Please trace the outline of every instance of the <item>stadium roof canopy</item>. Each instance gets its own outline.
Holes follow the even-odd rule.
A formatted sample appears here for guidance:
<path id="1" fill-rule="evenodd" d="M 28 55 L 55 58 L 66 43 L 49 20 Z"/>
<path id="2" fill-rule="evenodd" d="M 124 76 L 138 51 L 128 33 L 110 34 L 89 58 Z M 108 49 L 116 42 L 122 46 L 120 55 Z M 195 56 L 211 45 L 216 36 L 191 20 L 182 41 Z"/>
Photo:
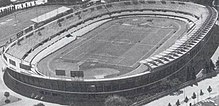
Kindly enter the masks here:
<path id="1" fill-rule="evenodd" d="M 63 13 L 69 10 L 70 10 L 70 8 L 62 6 L 62 7 L 59 8 L 44 14 L 37 17 L 33 19 L 30 20 L 36 23 L 40 23 L 55 17 L 58 15 Z"/>

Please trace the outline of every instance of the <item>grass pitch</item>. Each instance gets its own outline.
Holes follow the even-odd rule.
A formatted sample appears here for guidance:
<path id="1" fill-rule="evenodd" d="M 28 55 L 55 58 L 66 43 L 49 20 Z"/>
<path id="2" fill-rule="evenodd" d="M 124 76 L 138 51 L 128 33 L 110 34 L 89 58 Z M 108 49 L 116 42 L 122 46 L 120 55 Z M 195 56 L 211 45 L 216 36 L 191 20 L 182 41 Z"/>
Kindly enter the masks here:
<path id="1" fill-rule="evenodd" d="M 156 46 L 161 40 L 170 35 L 178 28 L 174 24 L 170 23 L 166 20 L 164 20 L 165 22 L 160 23 L 156 23 L 156 19 L 152 19 L 143 17 L 139 17 L 137 18 L 130 18 L 120 19 L 114 20 L 105 24 L 94 31 L 92 31 L 86 35 L 85 35 L 80 39 L 83 39 L 83 42 L 62 55 L 62 59 L 73 60 L 76 62 L 84 61 L 85 62 L 97 62 L 106 64 L 110 64 L 130 67 L 134 65 L 139 59 L 148 57 L 151 53 L 150 52 L 152 48 Z"/>
<path id="2" fill-rule="evenodd" d="M 127 73 L 131 71 L 137 67 L 139 61 L 145 59 L 153 54 L 157 50 L 166 42 L 173 36 L 181 36 L 177 35 L 177 31 L 180 31 L 182 22 L 171 19 L 151 17 L 136 16 L 134 17 L 129 17 L 116 19 L 106 23 L 93 30 L 79 38 L 60 51 L 50 63 L 49 65 L 52 70 L 63 68 L 66 70 L 72 71 L 77 70 L 84 71 L 85 75 L 85 78 L 109 77 L 113 77 L 121 75 Z M 103 71 L 100 73 L 100 69 Z"/>

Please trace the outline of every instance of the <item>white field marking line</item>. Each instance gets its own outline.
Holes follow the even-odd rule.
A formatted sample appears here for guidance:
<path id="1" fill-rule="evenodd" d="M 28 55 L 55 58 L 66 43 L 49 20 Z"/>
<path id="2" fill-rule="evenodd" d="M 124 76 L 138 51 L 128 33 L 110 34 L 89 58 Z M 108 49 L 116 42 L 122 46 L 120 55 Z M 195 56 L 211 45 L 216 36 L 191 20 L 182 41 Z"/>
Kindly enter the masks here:
<path id="1" fill-rule="evenodd" d="M 121 63 L 119 63 L 125 59 L 126 58 L 121 56 L 120 59 L 117 64 L 120 64 L 121 66 Z M 126 67 L 127 67 L 127 66 L 126 65 Z"/>
<path id="2" fill-rule="evenodd" d="M 79 60 L 81 59 L 79 57 L 86 54 L 87 53 L 83 52 L 74 59 L 72 60 Z M 79 58 L 79 59 L 78 59 L 78 58 Z"/>
<path id="3" fill-rule="evenodd" d="M 165 37 L 160 40 L 155 46 L 154 44 L 154 47 L 150 49 L 148 53 L 146 53 L 146 55 L 150 52 L 155 48 L 156 48 L 157 45 L 161 45 L 160 44 L 166 37 L 170 35 L 170 33 L 171 33 L 175 30 L 171 29 L 171 30 L 167 35 L 166 33 Z M 145 56 L 144 54 L 143 58 Z"/>
<path id="4" fill-rule="evenodd" d="M 124 59 L 124 57 L 119 57 L 120 60 L 119 61 L 118 63 L 114 63 L 104 62 L 106 63 L 102 62 L 102 63 L 110 65 L 113 65 L 125 67 L 130 67 L 130 66 L 119 64 L 119 62 L 122 62 L 120 61 Z M 100 61 L 100 63 L 101 63 L 101 62 Z"/>
<path id="5" fill-rule="evenodd" d="M 108 63 L 104 63 L 107 64 L 114 65 L 121 66 L 129 67 L 124 65 L 119 65 L 120 62 L 125 59 L 125 57 L 119 56 L 115 56 L 109 55 L 109 56 L 97 54 L 93 54 L 96 55 L 98 55 L 104 57 L 108 58 L 107 57 L 117 58 L 120 60 L 116 63 L 118 64 Z"/>
<path id="6" fill-rule="evenodd" d="M 131 41 L 130 42 L 131 44 L 134 44 L 134 45 L 143 45 L 144 46 L 145 45 L 145 46 L 153 46 L 154 47 L 156 45 L 144 44 L 144 43 L 131 43 Z M 119 63 L 121 64 L 120 62 L 123 61 L 125 59 L 125 57 L 122 57 L 122 59 L 118 62 L 118 65 Z M 131 66 L 128 66 L 128 67 L 133 67 L 139 60 L 132 64 Z M 153 32 L 155 35 L 159 30 L 156 30 L 156 32 Z M 143 58 L 145 55 L 143 55 Z M 151 33 L 149 33 L 150 35 Z M 124 66 L 124 65 L 121 65 Z M 126 66 L 127 67 L 127 66 Z"/>
<path id="7" fill-rule="evenodd" d="M 89 39 L 88 41 L 84 42 L 81 44 L 70 50 L 66 53 L 65 53 L 61 56 L 63 57 L 67 55 L 71 52 L 75 50 L 79 47 L 83 45 L 89 41 L 92 39 Z M 81 42 L 84 40 L 88 39 L 86 38 L 80 38 L 83 39 Z M 80 43 L 80 42 L 79 41 L 79 43 Z"/>
<path id="8" fill-rule="evenodd" d="M 91 54 L 92 57 L 92 55 L 95 56 L 99 56 L 109 58 L 107 57 L 112 58 L 116 58 L 123 59 L 121 57 L 117 56 L 107 55 L 95 54 Z M 79 58 L 79 57 L 87 53 L 83 52 L 75 58 L 72 60 L 81 60 L 77 58 Z M 91 58 L 90 56 L 88 59 Z M 94 59 L 93 57 L 92 59 Z M 99 58 L 98 60 L 100 60 Z M 63 56 L 62 55 L 62 57 L 63 57 Z"/>
<path id="9" fill-rule="evenodd" d="M 114 57 L 117 57 L 119 59 L 119 62 L 117 62 L 117 64 L 109 63 L 107 60 L 104 61 L 104 60 L 101 59 L 93 58 L 92 57 L 87 58 L 87 59 L 93 59 L 93 60 L 97 60 L 99 63 L 102 63 L 102 64 L 108 64 L 108 65 L 116 65 L 116 66 L 122 66 L 122 67 L 130 67 L 126 65 L 122 65 L 118 63 L 125 58 L 124 57 L 114 56 Z M 110 56 L 104 56 L 104 55 L 102 55 L 103 57 L 110 57 Z M 98 55 L 98 54 L 94 54 L 94 55 Z M 85 61 L 86 61 L 86 58 Z M 101 55 L 100 56 L 101 56 Z M 113 57 L 113 56 L 112 56 Z"/>
<path id="10" fill-rule="evenodd" d="M 118 56 L 106 55 L 97 54 L 96 54 L 89 55 L 92 57 L 88 57 L 90 58 L 96 58 L 94 57 L 91 56 L 95 56 L 99 57 L 98 56 L 102 58 L 109 58 L 114 59 L 112 58 L 117 58 L 122 59 Z M 103 59 L 99 59 L 97 58 L 96 59 L 101 61 Z M 107 62 L 107 61 L 106 60 L 106 62 Z"/>
<path id="11" fill-rule="evenodd" d="M 131 67 L 129 66 L 120 64 L 119 62 L 122 62 L 120 61 L 124 59 L 124 57 L 119 57 L 122 59 L 120 59 L 118 63 L 104 63 L 106 64 L 119 66 L 126 67 Z"/>
<path id="12" fill-rule="evenodd" d="M 99 54 L 91 54 L 94 56 L 99 56 L 109 58 L 107 57 L 112 58 L 120 58 L 120 56 L 107 55 Z"/>
<path id="13" fill-rule="evenodd" d="M 81 44 L 77 46 L 71 50 L 61 56 L 63 57 L 71 52 L 81 46 L 90 41 L 98 35 L 106 30 L 107 30 L 113 26 L 114 26 L 114 24 L 105 29 L 100 32 L 94 36 L 90 38 L 86 38 L 84 39 L 89 39 L 85 42 L 84 42 Z"/>
<path id="14" fill-rule="evenodd" d="M 122 43 L 120 44 L 124 43 L 129 44 L 134 44 L 134 45 L 138 43 L 131 43 L 131 41 L 127 39 L 123 39 L 129 41 L 129 43 L 125 42 L 114 41 L 110 41 L 104 40 L 100 39 L 102 40 L 97 40 L 100 41 L 108 42 L 115 46 L 119 46 L 115 44 L 113 44 L 113 42 L 118 43 Z M 119 63 L 125 59 L 125 57 L 115 56 L 110 55 L 112 56 L 111 57 L 114 57 L 115 57 L 120 59 L 118 63 L 117 61 L 117 64 L 108 63 L 112 65 L 123 66 L 128 67 L 130 66 L 120 65 L 122 64 L 119 65 Z M 102 55 L 97 54 L 100 56 Z M 107 57 L 106 55 L 105 57 Z M 110 56 L 108 56 L 109 58 Z M 108 64 L 107 62 L 106 64 Z M 143 45 L 144 45 L 144 44 L 143 43 Z M 153 44 L 153 46 L 154 46 L 154 45 Z"/>
<path id="15" fill-rule="evenodd" d="M 95 55 L 104 57 L 108 58 L 106 57 L 118 58 L 119 60 L 116 64 L 110 63 L 104 63 L 107 64 L 120 66 L 130 67 L 126 65 L 123 65 L 119 64 L 121 61 L 125 59 L 125 57 L 119 56 L 106 55 L 96 54 L 92 54 Z M 116 44 L 116 46 L 117 46 L 117 45 Z"/>
<path id="16" fill-rule="evenodd" d="M 64 55 L 61 55 L 61 58 L 63 58 L 64 56 L 67 55 L 69 51 L 68 50 L 71 49 L 71 47 L 69 49 L 64 50 L 64 52 L 60 53 Z M 78 38 L 76 40 L 81 40 L 75 44 L 81 43 L 84 40 L 88 38 L 83 38 L 83 37 Z M 66 54 L 65 52 L 67 52 Z M 81 44 L 80 45 L 81 45 Z M 76 46 L 77 47 L 77 46 Z M 68 51 L 68 52 L 67 51 Z"/>
<path id="17" fill-rule="evenodd" d="M 107 63 L 109 61 L 101 59 L 100 59 L 89 57 L 85 59 L 86 63 L 88 61 L 89 63 L 89 59 L 92 60 L 96 61 L 94 62 L 103 63 Z"/>
<path id="18" fill-rule="evenodd" d="M 155 48 L 156 48 L 157 45 L 161 43 L 160 42 L 164 40 L 170 33 L 172 33 L 173 30 L 171 30 L 168 34 L 167 33 L 163 39 L 162 39 L 155 45 L 144 55 L 137 61 L 132 65 L 132 66 L 136 64 L 141 60 L 145 57 L 144 56 L 148 55 L 148 53 L 149 53 Z M 159 30 L 160 30 L 160 29 L 159 28 Z"/>
<path id="19" fill-rule="evenodd" d="M 120 57 L 118 62 L 117 63 L 113 63 L 109 62 L 104 64 L 106 64 L 119 66 L 125 67 L 129 67 L 130 66 L 120 64 L 120 63 L 124 58 L 125 57 Z"/>
<path id="20" fill-rule="evenodd" d="M 152 45 L 146 44 L 137 43 L 135 44 L 141 46 L 139 45 L 143 46 L 141 45 L 146 46 L 150 46 L 154 47 L 156 45 Z M 132 61 L 132 65 L 129 66 L 132 67 L 136 64 L 138 64 L 136 63 L 140 60 L 137 60 L 137 61 L 133 63 Z M 125 57 L 122 57 L 124 58 L 117 63 L 119 63 L 125 59 Z M 141 58 L 145 56 L 145 55 L 141 57 L 139 58 Z"/>
<path id="21" fill-rule="evenodd" d="M 154 47 L 149 50 L 150 51 L 141 57 L 143 58 L 140 58 L 137 62 L 132 65 L 132 66 L 136 64 L 137 64 L 138 61 L 142 60 L 145 55 L 146 55 L 151 51 L 162 41 L 173 31 L 175 30 L 172 29 L 166 36 L 157 43 Z M 177 24 L 179 28 L 176 32 L 176 33 L 173 34 L 169 39 L 176 35 L 178 31 L 179 32 L 181 30 L 181 26 L 177 23 Z M 175 20 L 174 23 L 176 23 Z"/>
<path id="22" fill-rule="evenodd" d="M 136 43 L 132 43 L 129 39 L 120 39 L 117 41 L 115 40 L 114 42 L 114 40 L 110 42 L 113 44 L 115 43 L 113 42 L 118 43 L 125 43 L 130 44 L 134 44 Z M 121 40 L 121 41 L 120 42 L 120 40 Z M 124 40 L 124 41 L 123 42 L 123 40 Z M 126 43 L 126 41 L 127 41 L 127 42 Z"/>
<path id="23" fill-rule="evenodd" d="M 119 62 L 122 62 L 125 58 L 126 57 L 121 56 L 119 61 L 118 60 L 117 64 L 114 64 L 120 66 L 130 67 L 132 66 L 127 65 L 123 65 Z"/>
<path id="24" fill-rule="evenodd" d="M 177 34 L 179 33 L 182 28 L 180 24 L 175 22 L 174 20 L 174 23 L 178 25 L 179 28 L 171 37 L 166 40 L 167 41 L 171 39 Z M 166 42 L 161 45 L 161 46 L 165 44 L 165 43 L 169 43 L 167 42 Z M 155 53 L 151 54 L 154 55 L 154 54 Z"/>
<path id="25" fill-rule="evenodd" d="M 148 46 L 155 46 L 153 45 L 146 44 L 138 43 L 131 43 L 131 41 L 127 39 L 126 40 L 130 42 L 129 44 L 139 45 Z M 122 56 L 121 57 L 117 65 L 122 63 L 119 63 L 125 59 L 126 58 Z M 134 64 L 134 63 L 130 66 L 132 67 Z M 118 46 L 117 44 L 116 46 Z M 128 67 L 130 67 L 129 65 Z M 107 41 L 106 40 L 106 42 L 107 42 Z M 108 40 L 108 42 L 109 42 L 109 41 Z M 127 51 L 126 50 L 126 52 L 127 52 Z M 136 62 L 135 61 L 135 63 L 136 63 Z M 126 65 L 126 67 L 127 67 L 127 66 Z"/>
<path id="26" fill-rule="evenodd" d="M 154 46 L 156 45 L 142 43 L 136 43 L 136 45 L 140 45 L 147 46 Z"/>
<path id="27" fill-rule="evenodd" d="M 100 39 L 98 39 L 98 41 L 102 41 L 105 42 L 113 44 L 111 45 L 116 45 L 116 43 L 121 44 L 134 44 L 136 43 L 131 43 L 131 41 L 127 42 L 117 41 L 111 41 Z M 128 39 L 127 38 L 127 40 L 128 40 Z"/>

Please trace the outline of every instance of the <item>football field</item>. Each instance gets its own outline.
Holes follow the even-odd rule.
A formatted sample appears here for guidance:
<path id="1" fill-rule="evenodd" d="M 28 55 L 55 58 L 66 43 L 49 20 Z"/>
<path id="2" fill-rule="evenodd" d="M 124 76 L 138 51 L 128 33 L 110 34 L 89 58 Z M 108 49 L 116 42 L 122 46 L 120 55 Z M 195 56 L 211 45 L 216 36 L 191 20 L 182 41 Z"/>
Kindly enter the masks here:
<path id="1" fill-rule="evenodd" d="M 135 22 L 132 18 L 128 18 L 126 19 L 121 19 L 110 22 L 104 25 L 97 29 L 95 29 L 99 31 L 93 31 L 82 37 L 83 41 L 81 44 L 73 48 L 67 52 L 61 57 L 64 59 L 69 59 L 73 60 L 77 62 L 81 61 L 90 62 L 96 62 L 108 64 L 112 64 L 124 66 L 131 66 L 135 64 L 138 60 L 144 57 L 148 57 L 151 53 L 152 49 L 157 47 L 161 41 L 162 42 L 165 38 L 172 36 L 170 35 L 179 28 L 173 24 L 164 22 L 163 25 L 154 25 L 157 24 L 157 23 L 147 22 L 147 18 L 136 18 Z"/>
<path id="2" fill-rule="evenodd" d="M 155 17 L 136 16 L 134 17 L 128 17 L 116 19 L 110 21 L 100 26 L 78 38 L 74 41 L 56 52 L 51 57 L 49 56 L 46 58 L 50 58 L 46 66 L 42 64 L 46 62 L 41 62 L 40 69 L 47 71 L 48 66 L 49 70 L 63 69 L 71 71 L 77 70 L 84 71 L 85 75 L 85 78 L 95 76 L 101 73 L 109 75 L 114 74 L 121 75 L 129 72 L 134 69 L 139 65 L 139 61 L 147 58 L 153 54 L 154 56 L 154 52 L 158 50 L 165 50 L 177 40 L 184 32 L 186 27 L 186 23 L 182 21 L 172 19 Z"/>
<path id="3" fill-rule="evenodd" d="M 175 23 L 178 21 L 172 21 L 168 19 L 157 18 L 141 17 L 134 18 L 126 18 L 114 20 L 105 24 L 98 28 L 84 35 L 81 39 L 82 41 L 78 45 L 73 47 L 61 55 L 62 59 L 71 60 L 77 62 L 96 62 L 100 63 L 117 65 L 130 67 L 136 64 L 136 62 L 149 56 L 166 40 L 172 36 L 178 31 L 180 27 Z"/>

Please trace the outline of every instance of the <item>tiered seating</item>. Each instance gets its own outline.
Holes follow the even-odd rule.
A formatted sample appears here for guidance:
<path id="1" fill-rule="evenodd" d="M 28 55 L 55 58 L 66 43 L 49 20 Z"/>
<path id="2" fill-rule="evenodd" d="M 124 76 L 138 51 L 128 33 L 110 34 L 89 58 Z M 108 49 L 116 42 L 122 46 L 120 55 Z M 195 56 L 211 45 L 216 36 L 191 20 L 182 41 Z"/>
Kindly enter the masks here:
<path id="1" fill-rule="evenodd" d="M 96 7 L 96 10 L 92 12 L 95 13 L 98 15 L 99 15 L 103 14 L 108 13 L 108 12 L 103 4 L 102 6 L 100 6 Z"/>
<path id="2" fill-rule="evenodd" d="M 54 23 L 51 24 L 46 26 L 44 29 L 38 31 L 34 31 L 36 32 L 31 36 L 30 36 L 27 38 L 22 38 L 25 39 L 21 41 L 14 46 L 15 47 L 9 48 L 8 53 L 11 54 L 16 57 L 21 58 L 25 55 L 24 54 L 33 48 L 44 40 L 48 38 L 52 35 L 58 33 L 56 32 L 61 30 L 61 29 L 58 25 L 58 24 L 54 22 Z M 15 52 L 16 51 L 18 52 Z"/>
<path id="3" fill-rule="evenodd" d="M 31 37 L 29 37 L 24 40 L 20 41 L 19 43 L 15 45 L 11 48 L 8 50 L 8 53 L 16 57 L 21 58 L 22 58 L 23 55 L 29 50 L 30 50 L 35 43 L 35 41 L 34 39 L 33 41 L 32 36 L 34 36 L 36 35 L 32 35 Z"/>
<path id="4" fill-rule="evenodd" d="M 8 52 L 13 55 L 17 57 L 21 58 L 29 51 L 37 46 L 39 46 L 41 42 L 58 33 L 58 32 L 67 28 L 67 30 L 71 28 L 78 26 L 78 25 L 74 25 L 82 20 L 86 20 L 92 17 L 100 16 L 103 14 L 110 12 L 117 12 L 117 14 L 127 14 L 125 13 L 121 13 L 117 11 L 130 10 L 137 10 L 146 9 L 151 10 L 151 13 L 154 13 L 154 10 L 160 9 L 161 10 L 167 10 L 166 14 L 167 13 L 173 14 L 174 17 L 178 13 L 177 11 L 188 12 L 187 13 L 193 14 L 200 17 L 203 12 L 207 12 L 208 11 L 204 8 L 200 6 L 193 6 L 194 4 L 187 3 L 183 4 L 179 4 L 178 2 L 170 2 L 150 1 L 122 1 L 124 2 L 119 2 L 90 7 L 79 12 L 74 13 L 70 15 L 63 17 L 56 21 L 54 21 L 48 25 L 47 25 L 41 30 L 35 31 L 34 35 L 31 36 L 26 39 L 22 40 L 19 45 L 15 45 L 14 47 L 10 48 Z M 192 15 L 179 13 L 180 16 L 184 17 L 187 15 L 189 19 L 190 19 L 195 16 Z M 70 29 L 70 33 L 76 30 L 77 29 Z M 175 13 L 171 12 L 167 12 L 170 11 L 175 11 Z M 79 27 L 84 25 L 79 24 L 79 25 Z M 192 11 L 189 10 L 194 10 Z"/>
<path id="5" fill-rule="evenodd" d="M 179 10 L 186 12 L 191 13 L 197 16 L 202 16 L 200 15 L 204 12 L 202 11 L 208 11 L 206 9 L 200 6 L 194 6 L 194 4 L 187 4 L 183 6 L 178 6 L 180 7 Z M 191 11 L 192 10 L 194 11 Z"/>
<path id="6" fill-rule="evenodd" d="M 106 6 L 110 12 L 113 12 L 122 10 L 123 8 L 121 4 L 122 3 L 110 3 L 112 4 L 107 4 Z"/>
<path id="7" fill-rule="evenodd" d="M 69 27 L 66 29 L 70 29 L 74 27 L 76 23 L 80 22 L 79 21 L 79 17 L 76 15 L 72 15 L 72 17 L 65 20 L 67 21 L 63 22 L 69 25 L 66 25 Z M 72 24 L 69 24 L 70 23 Z"/>
<path id="8" fill-rule="evenodd" d="M 185 5 L 183 2 L 183 4 L 176 2 L 167 2 L 163 3 L 159 1 L 149 2 L 151 1 L 138 1 L 140 2 L 135 1 L 131 2 L 132 1 L 123 1 L 125 2 L 115 3 L 107 4 L 106 6 L 110 12 L 125 10 L 134 10 L 132 9 L 139 10 L 143 9 L 154 10 L 158 10 L 156 9 L 164 10 L 177 11 L 175 12 L 179 11 L 196 15 L 196 16 L 200 16 L 205 9 L 203 7 L 199 6 L 194 6 L 194 4 L 186 3 Z M 192 10 L 194 11 L 189 11 Z"/>
<path id="9" fill-rule="evenodd" d="M 91 8 L 84 9 L 81 13 L 81 15 L 84 20 L 86 20 L 93 17 L 101 16 L 103 14 L 108 13 L 108 12 L 104 6 L 105 5 L 102 5 L 98 6 L 97 7 L 95 6 L 89 7 Z"/>
<path id="10" fill-rule="evenodd" d="M 213 13 L 215 12 L 211 10 L 213 9 L 207 7 L 209 11 L 208 11 L 210 15 L 208 15 L 205 17 L 204 18 L 206 19 L 202 19 L 205 21 L 199 21 L 200 24 L 196 25 L 196 27 L 191 34 L 190 32 L 185 39 L 183 38 L 182 38 L 168 49 L 165 51 L 159 54 L 159 55 L 163 54 L 162 56 L 165 58 L 169 58 L 166 60 L 171 61 L 173 60 L 169 60 L 170 55 L 174 59 L 176 59 L 183 55 L 184 53 L 189 51 L 190 50 L 195 46 L 197 48 L 201 46 L 202 45 L 197 43 L 201 41 L 199 40 L 202 40 L 208 32 L 213 27 L 214 23 L 216 20 L 217 13 Z M 146 59 L 141 61 L 142 64 L 146 63 L 152 67 L 153 68 L 157 67 L 160 65 L 156 63 L 154 64 L 150 64 L 162 58 L 159 57 L 159 59 L 154 59 L 150 60 Z M 198 50 L 191 52 L 190 55 L 195 55 L 195 54 L 197 51 Z M 184 61 L 183 59 L 180 61 Z M 205 14 L 204 14 L 202 15 L 207 15 Z M 152 56 L 151 58 L 153 58 Z M 187 38 L 188 37 L 190 38 Z M 177 45 L 179 46 L 176 46 Z M 174 47 L 175 46 L 177 47 Z"/>
<path id="11" fill-rule="evenodd" d="M 93 12 L 89 9 L 84 9 L 83 11 L 79 12 L 78 11 L 75 15 L 82 19 L 86 19 L 92 16 L 91 12 Z"/>

